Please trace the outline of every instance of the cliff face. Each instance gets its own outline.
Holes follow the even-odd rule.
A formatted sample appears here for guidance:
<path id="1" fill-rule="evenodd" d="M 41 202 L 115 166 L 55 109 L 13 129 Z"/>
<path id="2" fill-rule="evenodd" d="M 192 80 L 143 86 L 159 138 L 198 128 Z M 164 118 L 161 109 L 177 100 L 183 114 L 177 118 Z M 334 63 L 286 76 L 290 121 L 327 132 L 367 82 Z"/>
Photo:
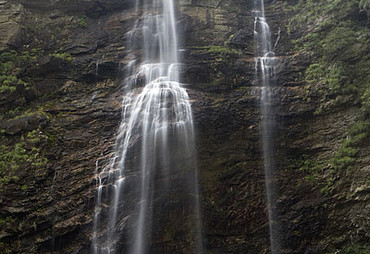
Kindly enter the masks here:
<path id="1" fill-rule="evenodd" d="M 128 60 L 127 35 L 136 19 L 133 2 L 127 1 L 14 1 L 0 2 L 1 87 L 0 92 L 1 116 L 1 176 L 0 232 L 2 253 L 88 253 L 91 239 L 95 188 L 95 172 L 104 166 L 114 146 L 115 135 L 121 116 L 122 82 Z M 278 62 L 273 102 L 277 109 L 275 143 L 277 167 L 278 208 L 281 240 L 284 253 L 360 253 L 369 251 L 370 207 L 369 95 L 368 6 L 353 0 L 311 3 L 299 1 L 265 1 L 266 17 L 270 24 Z M 179 30 L 183 31 L 180 44 L 184 65 L 182 76 L 192 102 L 197 134 L 198 166 L 200 176 L 202 199 L 203 235 L 206 253 L 267 253 L 269 247 L 268 224 L 260 134 L 260 104 L 261 90 L 254 81 L 253 1 L 225 0 L 194 0 L 182 2 L 178 9 Z M 165 241 L 176 242 L 175 234 Z"/>

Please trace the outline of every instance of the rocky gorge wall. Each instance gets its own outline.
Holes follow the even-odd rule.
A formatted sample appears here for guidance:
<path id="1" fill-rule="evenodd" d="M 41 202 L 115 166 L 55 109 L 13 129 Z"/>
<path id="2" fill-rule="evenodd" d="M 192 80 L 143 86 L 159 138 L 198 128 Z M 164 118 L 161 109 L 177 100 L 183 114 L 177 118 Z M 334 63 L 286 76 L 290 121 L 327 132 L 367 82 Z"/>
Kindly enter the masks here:
<path id="1" fill-rule="evenodd" d="M 1 253 L 89 253 L 92 230 L 96 167 L 103 167 L 112 151 L 121 113 L 122 82 L 128 60 L 127 35 L 136 19 L 133 2 L 127 1 L 50 1 L 46 0 L 30 1 L 0 1 L 0 21 L 1 79 L 0 100 L 1 108 L 0 203 Z M 278 108 L 276 138 L 276 149 L 279 222 L 284 253 L 368 253 L 370 219 L 369 116 L 369 73 L 368 6 L 361 1 L 276 1 L 265 1 L 267 18 L 271 27 L 273 43 L 277 41 L 275 52 L 279 60 L 274 91 L 274 105 Z M 207 253 L 268 253 L 269 246 L 268 225 L 260 134 L 260 104 L 261 89 L 254 81 L 253 1 L 229 0 L 182 0 L 178 10 L 179 30 L 183 31 L 180 45 L 184 65 L 182 76 L 192 102 L 197 134 L 198 166 L 200 178 L 204 245 Z M 176 237 L 182 234 L 180 229 L 165 239 L 160 239 L 155 243 L 158 247 L 169 241 L 176 247 Z"/>

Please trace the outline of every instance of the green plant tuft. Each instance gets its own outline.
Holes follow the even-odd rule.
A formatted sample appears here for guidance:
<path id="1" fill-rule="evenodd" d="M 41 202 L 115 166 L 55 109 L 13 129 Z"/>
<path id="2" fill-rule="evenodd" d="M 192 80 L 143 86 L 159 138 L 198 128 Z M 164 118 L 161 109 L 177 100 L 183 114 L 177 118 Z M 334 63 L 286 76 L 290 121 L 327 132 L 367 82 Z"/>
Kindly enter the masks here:
<path id="1" fill-rule="evenodd" d="M 88 27 L 87 18 L 84 14 L 83 17 L 82 15 L 79 19 L 79 21 L 78 25 L 82 28 L 86 28 Z"/>

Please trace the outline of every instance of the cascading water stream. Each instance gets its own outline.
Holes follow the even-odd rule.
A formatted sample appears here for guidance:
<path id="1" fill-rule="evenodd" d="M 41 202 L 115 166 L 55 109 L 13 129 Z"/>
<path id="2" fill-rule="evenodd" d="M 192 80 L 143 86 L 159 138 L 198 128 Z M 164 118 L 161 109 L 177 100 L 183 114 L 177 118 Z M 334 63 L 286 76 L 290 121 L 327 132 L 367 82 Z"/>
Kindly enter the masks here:
<path id="1" fill-rule="evenodd" d="M 164 0 L 144 1 L 143 5 L 137 0 L 136 9 L 142 8 L 142 16 L 127 35 L 129 42 L 137 43 L 136 37 L 141 29 L 143 41 L 141 47 L 143 53 L 142 64 L 138 65 L 138 61 L 132 50 L 130 55 L 132 59 L 127 66 L 127 77 L 125 81 L 125 90 L 122 105 L 122 120 L 117 133 L 114 153 L 109 160 L 109 164 L 97 175 L 98 182 L 92 244 L 92 252 L 96 254 L 111 253 L 124 253 L 141 254 L 150 253 L 157 236 L 168 233 L 171 222 L 166 221 L 176 207 L 173 203 L 180 201 L 184 219 L 179 222 L 185 228 L 190 219 L 191 242 L 184 243 L 192 248 L 191 253 L 201 253 L 200 221 L 198 181 L 195 163 L 195 154 L 194 131 L 191 106 L 187 92 L 179 81 L 179 60 L 175 13 L 173 0 Z M 177 246 L 165 246 L 166 250 Z M 177 195 L 174 200 L 173 192 Z M 130 45 L 131 48 L 139 45 Z"/>
<path id="2" fill-rule="evenodd" d="M 274 137 L 274 131 L 276 127 L 276 113 L 274 110 L 273 100 L 274 92 L 274 79 L 273 79 L 276 63 L 276 58 L 271 45 L 271 34 L 270 29 L 265 17 L 264 0 L 255 0 L 253 13 L 254 19 L 255 58 L 255 78 L 257 82 L 261 87 L 261 107 L 262 119 L 261 123 L 262 149 L 266 187 L 267 205 L 269 224 L 270 243 L 271 253 L 276 254 L 280 253 L 279 235 L 279 231 L 277 223 L 276 198 L 276 190 L 274 181 L 276 168 L 275 160 Z M 275 44 L 276 46 L 279 40 Z"/>

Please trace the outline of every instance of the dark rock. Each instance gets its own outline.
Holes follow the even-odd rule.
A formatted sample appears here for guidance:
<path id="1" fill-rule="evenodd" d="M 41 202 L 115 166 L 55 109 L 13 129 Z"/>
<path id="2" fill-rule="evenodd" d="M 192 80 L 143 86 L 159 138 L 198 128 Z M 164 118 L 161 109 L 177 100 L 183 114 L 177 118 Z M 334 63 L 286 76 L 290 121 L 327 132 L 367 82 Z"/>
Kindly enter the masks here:
<path id="1" fill-rule="evenodd" d="M 49 120 L 47 116 L 42 113 L 36 112 L 34 113 L 28 113 L 30 114 L 24 116 L 18 117 L 15 119 L 9 120 L 0 124 L 0 128 L 5 130 L 5 133 L 10 135 L 14 135 L 19 134 L 37 129 L 38 128 L 45 128 L 49 122 Z"/>
<path id="2" fill-rule="evenodd" d="M 241 49 L 245 49 L 252 45 L 252 46 L 254 45 L 250 43 L 253 41 L 253 31 L 249 29 L 242 29 L 238 31 L 237 32 L 230 41 L 230 44 L 236 47 Z"/>
<path id="3" fill-rule="evenodd" d="M 41 0 L 31 1 L 21 0 L 19 1 L 26 7 L 38 11 L 54 11 L 58 10 L 62 12 L 69 13 L 85 13 L 93 17 L 98 17 L 107 14 L 108 12 L 117 11 L 127 8 L 133 4 L 129 1 L 125 0 L 121 1 L 117 0 L 103 0 L 95 1 L 91 0 L 65 1 Z"/>
<path id="4" fill-rule="evenodd" d="M 21 30 L 21 26 L 19 22 L 23 14 L 23 6 L 19 4 L 15 4 L 7 1 L 3 1 L 0 5 L 0 50 L 3 50 L 8 47 L 13 48 L 19 47 L 22 41 L 21 34 L 22 36 Z"/>

